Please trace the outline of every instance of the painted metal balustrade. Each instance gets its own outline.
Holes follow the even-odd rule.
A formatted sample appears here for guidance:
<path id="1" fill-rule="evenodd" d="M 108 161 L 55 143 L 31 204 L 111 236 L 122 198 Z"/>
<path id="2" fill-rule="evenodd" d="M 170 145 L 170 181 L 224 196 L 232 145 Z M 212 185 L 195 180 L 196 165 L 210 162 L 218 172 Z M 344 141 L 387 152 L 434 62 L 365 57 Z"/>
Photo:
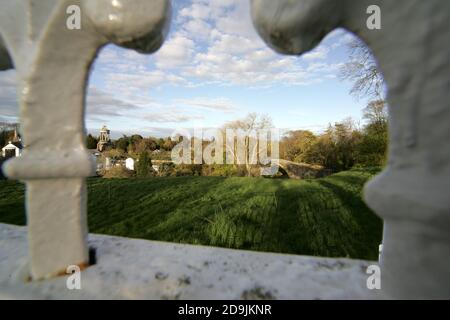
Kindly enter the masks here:
<path id="1" fill-rule="evenodd" d="M 251 4 L 253 22 L 258 32 L 270 47 L 283 54 L 301 54 L 315 47 L 326 34 L 339 27 L 343 27 L 359 36 L 372 49 L 387 82 L 390 123 L 389 162 L 384 171 L 365 187 L 365 201 L 384 221 L 382 264 L 382 298 L 450 297 L 450 174 L 450 68 L 450 2 L 438 0 L 354 0 L 252 0 Z M 29 272 L 33 280 L 51 278 L 65 272 L 67 265 L 88 266 L 88 254 L 86 210 L 86 178 L 94 173 L 95 169 L 84 144 L 84 120 L 86 85 L 90 67 L 99 49 L 110 42 L 145 53 L 152 53 L 162 45 L 170 20 L 170 2 L 166 0 L 13 0 L 0 0 L 0 70 L 17 69 L 22 137 L 27 147 L 23 156 L 7 162 L 3 168 L 8 177 L 25 181 L 29 260 Z M 68 7 L 74 5 L 82 10 L 81 30 L 66 28 Z M 367 28 L 367 7 L 377 5 L 382 11 L 381 28 Z M 273 278 L 283 284 L 305 288 L 306 278 L 291 279 L 293 271 Z M 340 297 L 314 291 L 327 290 L 316 283 L 308 283 L 307 288 L 321 297 Z M 341 290 L 349 289 L 349 297 L 362 297 L 352 287 L 361 286 L 350 281 Z M 347 272 L 330 273 L 330 284 L 336 279 L 348 280 Z M 215 289 L 198 287 L 191 297 L 201 296 L 198 291 L 210 292 Z M 157 245 L 151 246 L 152 254 L 151 259 L 158 260 Z M 222 249 L 213 249 L 218 256 L 228 254 Z M 283 260 L 281 256 L 265 254 L 267 258 Z M 194 254 L 204 249 L 188 247 Z M 219 297 L 228 297 L 225 289 Z M 8 235 L 16 232 L 7 228 Z M 340 284 L 336 283 L 330 287 L 339 288 Z"/>

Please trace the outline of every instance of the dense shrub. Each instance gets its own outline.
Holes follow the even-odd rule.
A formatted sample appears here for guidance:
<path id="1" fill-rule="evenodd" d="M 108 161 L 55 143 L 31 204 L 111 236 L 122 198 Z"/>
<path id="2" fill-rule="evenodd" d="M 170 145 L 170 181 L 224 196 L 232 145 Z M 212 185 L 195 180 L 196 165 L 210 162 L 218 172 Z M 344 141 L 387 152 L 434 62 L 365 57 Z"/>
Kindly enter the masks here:
<path id="1" fill-rule="evenodd" d="M 130 178 L 134 176 L 135 175 L 133 171 L 129 170 L 126 168 L 122 166 L 115 166 L 110 169 L 104 172 L 103 178 Z"/>
<path id="2" fill-rule="evenodd" d="M 175 175 L 175 165 L 172 163 L 163 163 L 159 165 L 159 169 L 157 173 L 156 174 L 157 176 L 164 177 Z"/>
<path id="3" fill-rule="evenodd" d="M 202 174 L 202 165 L 196 165 L 198 164 L 191 165 L 185 164 L 181 164 L 179 165 L 175 165 L 173 172 L 173 175 L 178 176 L 201 176 Z"/>
<path id="4" fill-rule="evenodd" d="M 140 154 L 138 162 L 136 168 L 136 173 L 137 177 L 148 177 L 154 175 L 154 171 L 152 167 L 152 163 L 150 158 L 148 154 L 149 153 L 145 151 Z"/>
<path id="5" fill-rule="evenodd" d="M 6 179 L 5 175 L 4 177 L 2 166 L 4 162 L 6 159 L 0 156 L 0 179 Z"/>
<path id="6" fill-rule="evenodd" d="M 98 139 L 90 134 L 89 133 L 86 139 L 86 147 L 89 149 L 97 149 Z"/>
<path id="7" fill-rule="evenodd" d="M 237 166 L 233 165 L 223 164 L 224 165 L 217 164 L 213 164 L 215 165 L 203 165 L 202 171 L 202 175 L 205 176 L 221 176 L 225 177 L 230 176 L 238 176 L 238 170 Z"/>

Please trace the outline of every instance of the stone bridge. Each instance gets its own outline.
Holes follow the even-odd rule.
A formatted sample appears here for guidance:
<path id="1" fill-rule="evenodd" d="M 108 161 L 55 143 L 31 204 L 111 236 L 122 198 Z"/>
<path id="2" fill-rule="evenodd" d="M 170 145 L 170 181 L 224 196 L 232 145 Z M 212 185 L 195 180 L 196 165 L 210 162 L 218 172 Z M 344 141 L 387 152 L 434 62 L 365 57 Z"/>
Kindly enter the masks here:
<path id="1" fill-rule="evenodd" d="M 111 1 L 107 0 L 0 0 L 0 70 L 15 68 L 17 73 L 22 136 L 28 147 L 23 156 L 7 161 L 2 168 L 9 178 L 23 180 L 26 185 L 27 228 L 0 225 L 0 298 L 46 297 L 55 298 L 69 295 L 65 279 L 57 276 L 67 272 L 67 266 L 78 266 L 82 271 L 85 286 L 74 297 L 107 297 L 117 292 L 116 298 L 243 298 L 262 290 L 278 298 L 370 298 L 377 294 L 382 298 L 450 298 L 450 145 L 447 140 L 450 135 L 450 74 L 448 70 L 450 59 L 450 2 L 438 0 L 361 0 L 357 1 L 341 0 L 251 0 L 251 13 L 256 30 L 271 48 L 282 54 L 300 55 L 314 48 L 328 34 L 337 28 L 344 28 L 358 36 L 371 48 L 387 83 L 389 112 L 389 160 L 383 171 L 364 188 L 365 202 L 384 220 L 383 249 L 379 263 L 382 285 L 380 289 L 371 291 L 366 286 L 366 266 L 377 262 L 290 256 L 171 244 L 88 234 L 86 177 L 95 174 L 95 166 L 85 146 L 85 96 L 90 67 L 100 48 L 110 43 L 145 53 L 153 53 L 161 47 L 170 25 L 170 0 Z M 66 27 L 68 7 L 81 9 L 81 29 L 74 31 Z M 374 8 L 382 12 L 382 28 L 372 28 L 366 13 Z M 89 264 L 89 248 L 92 244 L 97 248 L 96 265 Z M 115 278 L 104 278 L 111 273 Z"/>
<path id="2" fill-rule="evenodd" d="M 293 179 L 303 179 L 318 178 L 326 176 L 332 173 L 331 171 L 326 169 L 322 166 L 303 163 L 294 162 L 287 160 L 281 159 L 272 161 L 278 164 L 280 173 Z"/>

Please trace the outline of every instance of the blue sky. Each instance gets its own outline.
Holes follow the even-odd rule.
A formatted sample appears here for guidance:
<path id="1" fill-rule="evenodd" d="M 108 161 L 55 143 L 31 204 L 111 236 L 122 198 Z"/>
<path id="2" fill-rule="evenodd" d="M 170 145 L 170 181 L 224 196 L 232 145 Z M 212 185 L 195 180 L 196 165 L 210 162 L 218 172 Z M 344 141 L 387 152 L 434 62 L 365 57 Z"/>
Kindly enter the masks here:
<path id="1" fill-rule="evenodd" d="M 300 57 L 279 55 L 267 47 L 257 35 L 251 24 L 248 0 L 192 0 L 188 1 L 173 1 L 173 15 L 170 33 L 162 48 L 154 55 L 143 55 L 110 44 L 102 49 L 93 67 L 88 90 L 86 124 L 89 132 L 96 133 L 103 124 L 107 125 L 115 137 L 122 134 L 139 133 L 143 135 L 168 135 L 176 128 L 217 127 L 228 121 L 243 117 L 250 111 L 269 115 L 278 129 L 307 129 L 318 132 L 331 123 L 350 117 L 360 122 L 365 101 L 357 101 L 349 95 L 351 84 L 338 80 L 339 67 L 349 59 L 346 44 L 353 37 L 342 30 L 337 30 L 328 35 L 316 49 Z M 13 120 L 17 117 L 18 111 L 15 95 L 15 71 L 0 72 L 0 120 Z"/>

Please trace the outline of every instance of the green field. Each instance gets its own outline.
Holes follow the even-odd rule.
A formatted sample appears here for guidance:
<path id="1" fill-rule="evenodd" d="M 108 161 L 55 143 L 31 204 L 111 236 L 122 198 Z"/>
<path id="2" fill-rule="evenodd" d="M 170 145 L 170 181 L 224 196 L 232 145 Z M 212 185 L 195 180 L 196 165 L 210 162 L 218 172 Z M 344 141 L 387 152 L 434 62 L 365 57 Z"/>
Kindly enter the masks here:
<path id="1" fill-rule="evenodd" d="M 88 204 L 89 232 L 147 239 L 265 251 L 322 256 L 358 258 L 376 260 L 382 233 L 382 221 L 363 204 L 361 193 L 363 184 L 380 169 L 354 169 L 317 180 L 303 180 L 230 177 L 158 177 L 142 179 L 111 179 L 93 178 L 88 180 L 89 199 Z M 24 185 L 17 182 L 0 180 L 0 222 L 22 225 L 26 222 L 24 210 Z"/>

